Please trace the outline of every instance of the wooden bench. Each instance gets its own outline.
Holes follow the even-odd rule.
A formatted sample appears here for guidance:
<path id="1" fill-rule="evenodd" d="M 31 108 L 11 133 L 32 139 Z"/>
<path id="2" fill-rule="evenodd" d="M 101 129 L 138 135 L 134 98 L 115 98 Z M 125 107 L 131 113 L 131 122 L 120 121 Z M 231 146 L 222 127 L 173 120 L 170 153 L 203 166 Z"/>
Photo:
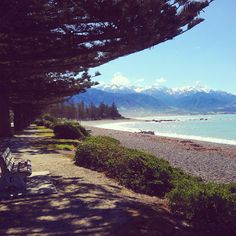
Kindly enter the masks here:
<path id="1" fill-rule="evenodd" d="M 26 184 L 27 176 L 30 176 L 32 173 L 32 169 L 31 162 L 28 160 L 23 160 L 16 162 L 14 158 L 11 154 L 10 148 L 6 148 L 4 152 L 0 154 L 0 166 L 1 170 L 0 185 L 0 190 L 5 191 L 26 191 Z"/>

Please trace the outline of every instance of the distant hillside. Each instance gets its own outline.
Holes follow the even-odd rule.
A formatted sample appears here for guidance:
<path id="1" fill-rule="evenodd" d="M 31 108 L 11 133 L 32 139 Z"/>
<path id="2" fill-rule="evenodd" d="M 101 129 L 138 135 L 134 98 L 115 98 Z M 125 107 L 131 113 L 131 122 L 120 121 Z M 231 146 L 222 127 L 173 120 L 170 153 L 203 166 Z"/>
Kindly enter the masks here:
<path id="1" fill-rule="evenodd" d="M 74 103 L 78 103 L 83 100 L 85 104 L 95 103 L 93 104 L 97 105 L 103 102 L 106 104 L 110 105 L 114 102 L 117 106 L 120 112 L 122 112 L 126 114 L 130 112 L 143 112 L 150 111 L 148 112 L 164 111 L 168 109 L 168 106 L 163 102 L 151 96 L 145 94 L 132 92 L 134 93 L 113 93 L 100 90 L 91 88 L 85 93 L 79 94 L 72 97 L 69 101 L 69 102 Z"/>
<path id="2" fill-rule="evenodd" d="M 215 112 L 236 113 L 236 95 L 235 95 L 221 91 L 210 90 L 205 88 L 193 87 L 187 87 L 184 89 L 175 90 L 168 88 L 157 88 L 153 87 L 148 89 L 139 89 L 133 86 L 125 87 L 109 86 L 107 85 L 89 89 L 86 93 L 73 96 L 70 100 L 71 103 L 76 103 L 83 101 L 87 104 L 93 103 L 97 105 L 103 102 L 106 104 L 110 105 L 114 102 L 117 106 L 120 112 L 125 115 L 147 115 L 155 113 L 172 113 L 195 112 L 200 113 Z"/>

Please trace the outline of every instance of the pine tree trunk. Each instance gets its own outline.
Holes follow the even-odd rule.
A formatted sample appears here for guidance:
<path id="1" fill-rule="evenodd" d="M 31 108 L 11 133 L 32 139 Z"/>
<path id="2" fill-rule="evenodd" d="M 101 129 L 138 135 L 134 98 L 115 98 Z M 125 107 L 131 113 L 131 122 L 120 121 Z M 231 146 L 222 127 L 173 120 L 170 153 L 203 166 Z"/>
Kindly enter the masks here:
<path id="1" fill-rule="evenodd" d="M 16 105 L 18 106 L 14 107 L 14 127 L 15 131 L 21 131 L 28 127 L 31 123 L 33 121 L 33 117 L 31 117 L 30 113 L 31 112 L 27 110 L 25 106 Z"/>
<path id="2" fill-rule="evenodd" d="M 22 112 L 21 113 L 20 109 L 16 108 L 15 107 L 13 111 L 14 113 L 14 130 L 17 131 L 22 131 L 24 128 L 24 122 Z"/>
<path id="3" fill-rule="evenodd" d="M 6 137 L 11 137 L 12 135 L 10 119 L 9 104 L 9 99 L 7 94 L 6 93 L 2 93 L 2 90 L 0 93 L 0 136 L 1 138 Z"/>

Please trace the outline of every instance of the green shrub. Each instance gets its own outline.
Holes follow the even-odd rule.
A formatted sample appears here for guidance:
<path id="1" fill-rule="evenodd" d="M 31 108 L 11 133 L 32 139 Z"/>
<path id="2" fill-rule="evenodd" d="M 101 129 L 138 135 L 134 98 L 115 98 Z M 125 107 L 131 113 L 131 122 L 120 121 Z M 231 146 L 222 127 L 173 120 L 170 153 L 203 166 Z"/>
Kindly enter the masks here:
<path id="1" fill-rule="evenodd" d="M 135 191 L 152 195 L 163 196 L 167 193 L 167 197 L 169 201 L 172 211 L 183 217 L 191 222 L 194 228 L 199 235 L 236 235 L 236 184 L 227 184 L 205 183 L 199 178 L 188 175 L 178 168 L 172 168 L 169 163 L 156 157 L 143 152 L 126 148 L 119 145 L 119 141 L 109 137 L 90 137 L 85 140 L 78 146 L 75 158 L 75 164 L 92 169 L 105 172 L 108 176 L 117 180 L 123 185 Z"/>
<path id="2" fill-rule="evenodd" d="M 72 125 L 74 126 L 81 131 L 84 136 L 88 136 L 89 134 L 87 130 L 82 126 L 78 123 Z"/>
<path id="3" fill-rule="evenodd" d="M 162 160 L 141 151 L 130 149 L 120 146 L 118 141 L 109 137 L 90 137 L 78 146 L 75 159 L 76 164 L 81 166 L 100 171 L 104 171 L 108 176 L 117 179 L 121 184 L 134 190 L 135 191 L 152 195 L 162 196 L 172 188 L 172 169 L 167 161 Z"/>
<path id="4" fill-rule="evenodd" d="M 48 128 L 53 129 L 54 123 L 50 121 L 44 120 L 43 123 L 46 128 Z"/>
<path id="5" fill-rule="evenodd" d="M 191 220 L 198 231 L 213 233 L 214 231 L 218 235 L 236 235 L 236 184 L 227 184 L 205 183 L 199 181 L 186 179 L 180 180 L 173 190 L 167 195 L 169 199 L 172 210 L 176 213 L 184 215 L 187 218 Z"/>
<path id="6" fill-rule="evenodd" d="M 44 126 L 44 122 L 43 119 L 38 118 L 38 119 L 35 120 L 34 123 L 35 124 L 38 126 Z"/>
<path id="7" fill-rule="evenodd" d="M 64 123 L 66 124 L 58 124 L 54 125 L 53 129 L 55 137 L 57 138 L 64 139 L 83 139 L 85 136 L 83 132 L 81 130 L 79 126 L 75 126 L 69 123 Z"/>
<path id="8" fill-rule="evenodd" d="M 49 114 L 44 114 L 43 116 L 42 114 L 42 119 L 46 121 L 50 121 L 52 123 L 56 123 L 57 122 L 57 118 L 56 118 Z"/>
<path id="9" fill-rule="evenodd" d="M 65 124 L 75 127 L 80 130 L 81 133 L 85 136 L 89 136 L 89 133 L 88 132 L 80 123 L 66 120 L 67 121 L 62 122 Z"/>

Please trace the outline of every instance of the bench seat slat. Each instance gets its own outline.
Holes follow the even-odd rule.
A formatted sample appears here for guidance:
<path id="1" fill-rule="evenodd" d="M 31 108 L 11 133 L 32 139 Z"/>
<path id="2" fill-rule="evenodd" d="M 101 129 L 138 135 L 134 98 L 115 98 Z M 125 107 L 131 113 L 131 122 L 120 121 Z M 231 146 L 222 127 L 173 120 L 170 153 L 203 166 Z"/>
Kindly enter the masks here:
<path id="1" fill-rule="evenodd" d="M 14 162 L 12 161 L 10 161 L 7 166 L 8 171 L 11 172 L 14 165 Z"/>
<path id="2" fill-rule="evenodd" d="M 0 157 L 3 161 L 4 165 L 4 167 L 1 166 L 1 168 L 4 168 L 4 172 L 17 173 L 24 173 L 28 176 L 30 176 L 32 174 L 32 170 L 31 161 L 29 160 L 21 160 L 20 162 L 16 163 L 13 156 L 11 154 L 10 148 L 7 148 L 0 156 Z"/>
<path id="3" fill-rule="evenodd" d="M 6 149 L 1 155 L 1 156 L 5 161 L 6 157 L 10 154 L 10 148 L 9 147 L 7 148 Z"/>
<path id="4" fill-rule="evenodd" d="M 11 152 L 9 148 L 8 148 L 2 153 L 0 153 L 0 189 L 6 191 L 12 191 L 12 189 L 17 189 L 21 190 L 26 191 L 26 185 L 27 179 L 26 177 L 31 175 L 32 173 L 32 169 L 31 162 L 28 160 L 23 160 L 16 162 L 14 158 L 11 154 Z"/>

